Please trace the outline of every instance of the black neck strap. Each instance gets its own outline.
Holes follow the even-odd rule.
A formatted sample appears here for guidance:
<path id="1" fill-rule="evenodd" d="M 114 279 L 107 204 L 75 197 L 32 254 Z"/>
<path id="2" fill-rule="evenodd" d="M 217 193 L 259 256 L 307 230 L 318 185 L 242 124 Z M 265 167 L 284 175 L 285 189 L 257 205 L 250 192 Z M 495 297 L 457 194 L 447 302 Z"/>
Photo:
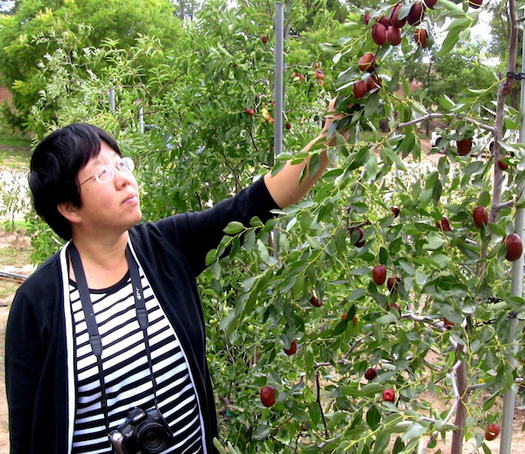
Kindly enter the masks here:
<path id="1" fill-rule="evenodd" d="M 97 360 L 101 390 L 101 404 L 104 415 L 107 429 L 109 429 L 109 421 L 107 403 L 107 397 L 104 379 L 102 357 L 102 341 L 95 318 L 93 306 L 82 263 L 79 252 L 72 241 L 69 248 L 71 261 L 74 272 L 84 314 L 88 332 L 90 345 Z M 155 405 L 157 407 L 157 396 L 156 392 L 157 386 L 154 376 L 151 355 L 151 351 L 147 334 L 148 320 L 144 296 L 138 265 L 128 245 L 126 248 L 126 253 L 135 303 L 135 307 L 139 324 L 143 334 L 144 342 L 153 389 Z"/>

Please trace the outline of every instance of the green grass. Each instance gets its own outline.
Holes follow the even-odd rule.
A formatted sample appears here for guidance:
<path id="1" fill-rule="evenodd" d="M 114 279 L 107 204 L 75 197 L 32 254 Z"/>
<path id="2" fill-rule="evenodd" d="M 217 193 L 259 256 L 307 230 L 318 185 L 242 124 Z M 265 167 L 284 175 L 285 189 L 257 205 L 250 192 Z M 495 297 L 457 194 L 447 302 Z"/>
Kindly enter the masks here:
<path id="1" fill-rule="evenodd" d="M 0 134 L 0 146 L 5 145 L 16 148 L 19 147 L 31 147 L 31 138 L 26 136 L 16 135 L 4 134 Z"/>
<path id="2" fill-rule="evenodd" d="M 0 162 L 4 165 L 12 166 L 15 165 L 28 165 L 32 151 L 31 138 L 24 136 L 18 135 L 0 134 Z"/>

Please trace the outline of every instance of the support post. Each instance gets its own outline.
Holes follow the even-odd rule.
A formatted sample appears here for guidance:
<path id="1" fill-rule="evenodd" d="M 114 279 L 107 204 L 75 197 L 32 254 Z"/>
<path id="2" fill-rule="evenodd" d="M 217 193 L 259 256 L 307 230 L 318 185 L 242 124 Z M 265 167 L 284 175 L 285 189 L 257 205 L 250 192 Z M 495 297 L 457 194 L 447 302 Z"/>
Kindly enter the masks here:
<path id="1" fill-rule="evenodd" d="M 110 110 L 113 115 L 115 114 L 115 96 L 114 87 L 112 86 L 110 86 L 109 90 L 109 94 Z"/>
<path id="2" fill-rule="evenodd" d="M 512 454 L 511 448 L 512 444 L 513 424 L 515 408 L 515 401 L 516 393 L 515 384 L 504 394 L 503 403 L 503 409 L 501 427 L 500 454 Z M 524 260 L 523 255 L 515 262 L 512 265 L 511 296 L 523 297 L 523 282 Z M 517 367 L 517 361 L 515 357 L 518 350 L 518 344 L 516 341 L 516 328 L 518 323 L 518 319 L 514 317 L 507 322 L 509 325 L 507 344 L 511 346 L 508 358 L 509 364 L 512 369 L 509 373 Z M 523 241 L 525 214 L 525 210 L 521 208 L 516 211 L 515 226 L 516 232 Z M 521 77 L 521 98 L 520 103 L 522 113 L 525 106 L 525 80 Z M 521 144 L 525 139 L 525 123 L 523 115 L 520 120 L 519 141 Z M 522 43 L 522 73 L 525 73 L 525 42 Z M 521 186 L 519 192 L 520 196 L 525 187 Z"/>
<path id="3" fill-rule="evenodd" d="M 274 157 L 275 161 L 282 151 L 283 147 L 283 115 L 284 93 L 284 84 L 283 80 L 284 70 L 284 6 L 283 2 L 275 2 L 275 42 L 274 55 L 275 63 L 274 86 L 274 100 L 275 104 L 274 117 Z M 273 229 L 273 258 L 278 259 L 278 229 Z"/>

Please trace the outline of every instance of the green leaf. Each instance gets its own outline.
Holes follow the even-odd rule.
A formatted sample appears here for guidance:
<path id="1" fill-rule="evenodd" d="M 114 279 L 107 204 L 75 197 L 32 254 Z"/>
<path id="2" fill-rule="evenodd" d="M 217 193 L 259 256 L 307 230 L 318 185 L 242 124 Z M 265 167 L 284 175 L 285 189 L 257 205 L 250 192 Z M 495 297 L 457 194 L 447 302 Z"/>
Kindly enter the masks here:
<path id="1" fill-rule="evenodd" d="M 257 248 L 259 252 L 261 258 L 264 263 L 269 263 L 269 258 L 270 258 L 269 254 L 268 249 L 264 243 L 263 244 L 262 240 L 258 239 L 257 242 Z"/>
<path id="2" fill-rule="evenodd" d="M 408 441 L 412 439 L 418 438 L 422 435 L 427 431 L 427 428 L 419 423 L 418 422 L 414 422 L 405 433 L 402 438 L 403 441 Z"/>
<path id="3" fill-rule="evenodd" d="M 244 230 L 244 226 L 241 222 L 235 221 L 231 221 L 226 227 L 224 230 L 225 233 L 229 235 L 234 235 Z"/>
<path id="4" fill-rule="evenodd" d="M 363 396 L 370 397 L 375 396 L 383 391 L 384 387 L 382 384 L 376 383 L 368 383 L 361 388 L 361 392 Z"/>
<path id="5" fill-rule="evenodd" d="M 442 237 L 435 235 L 429 235 L 429 236 L 426 243 L 424 244 L 423 249 L 428 250 L 435 250 L 441 248 L 446 242 Z"/>
<path id="6" fill-rule="evenodd" d="M 353 290 L 350 294 L 348 298 L 350 301 L 357 300 L 361 298 L 366 294 L 367 290 L 366 288 L 360 288 Z"/>
<path id="7" fill-rule="evenodd" d="M 455 105 L 453 101 L 447 96 L 446 95 L 439 99 L 439 103 L 442 108 L 447 111 L 451 110 L 454 106 Z"/>
<path id="8" fill-rule="evenodd" d="M 216 258 L 217 253 L 217 249 L 212 249 L 207 253 L 205 261 L 206 266 L 209 266 Z"/>
<path id="9" fill-rule="evenodd" d="M 507 235 L 505 227 L 501 226 L 498 224 L 489 223 L 488 226 L 492 232 L 496 235 L 503 237 Z"/>
<path id="10" fill-rule="evenodd" d="M 250 226 L 255 227 L 264 227 L 264 225 L 260 219 L 260 218 L 256 216 L 251 219 L 250 220 Z"/>
<path id="11" fill-rule="evenodd" d="M 449 31 L 446 38 L 443 42 L 441 49 L 437 53 L 436 57 L 439 58 L 449 53 L 454 47 L 458 41 L 461 29 L 457 28 Z"/>
<path id="12" fill-rule="evenodd" d="M 321 413 L 319 405 L 315 402 L 311 402 L 308 407 L 310 417 L 314 425 L 317 425 L 320 421 L 321 417 Z"/>
<path id="13" fill-rule="evenodd" d="M 347 413 L 340 411 L 341 412 L 336 412 L 328 421 L 327 425 L 327 429 L 330 430 L 334 429 L 337 425 L 347 417 Z"/>
<path id="14" fill-rule="evenodd" d="M 389 325 L 393 322 L 396 321 L 396 317 L 390 314 L 385 314 L 385 315 L 378 317 L 375 321 L 376 324 L 381 325 Z"/>
<path id="15" fill-rule="evenodd" d="M 263 423 L 259 426 L 258 426 L 253 435 L 254 439 L 258 441 L 261 441 L 265 439 L 270 435 L 271 431 L 271 427 L 266 424 L 267 423 Z"/>
<path id="16" fill-rule="evenodd" d="M 447 10 L 452 13 L 456 13 L 465 16 L 465 14 L 460 4 L 457 4 L 449 0 L 440 0 L 438 3 L 440 8 L 446 9 Z"/>
<path id="17" fill-rule="evenodd" d="M 390 434 L 386 431 L 384 430 L 380 432 L 375 441 L 373 453 L 376 454 L 383 454 L 383 453 L 388 446 L 390 442 Z"/>
<path id="18" fill-rule="evenodd" d="M 400 157 L 394 152 L 386 148 L 382 149 L 382 153 L 385 153 L 391 161 L 395 163 L 396 167 L 400 170 L 405 171 L 407 170 L 406 167 Z"/>
<path id="19" fill-rule="evenodd" d="M 375 404 L 371 406 L 366 415 L 366 421 L 370 428 L 374 431 L 379 427 L 381 419 L 381 413 Z"/>
<path id="20" fill-rule="evenodd" d="M 398 454 L 404 451 L 405 447 L 405 446 L 401 438 L 401 437 L 398 436 L 395 441 L 392 451 L 392 454 Z"/>
<path id="21" fill-rule="evenodd" d="M 247 252 L 250 252 L 253 248 L 255 244 L 256 239 L 256 235 L 254 230 L 249 230 L 251 231 L 248 231 L 244 238 L 243 246 Z"/>

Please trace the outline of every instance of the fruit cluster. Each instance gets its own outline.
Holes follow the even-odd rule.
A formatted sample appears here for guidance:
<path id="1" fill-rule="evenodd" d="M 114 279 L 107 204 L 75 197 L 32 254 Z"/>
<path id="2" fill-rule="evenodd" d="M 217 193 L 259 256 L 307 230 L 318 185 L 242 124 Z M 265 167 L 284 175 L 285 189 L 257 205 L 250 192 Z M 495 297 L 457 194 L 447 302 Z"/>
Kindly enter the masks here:
<path id="1" fill-rule="evenodd" d="M 401 0 L 391 8 L 389 16 L 384 15 L 374 18 L 375 22 L 371 29 L 371 35 L 374 42 L 379 46 L 383 46 L 388 42 L 393 46 L 397 46 L 401 43 L 403 27 L 408 23 L 411 26 L 419 26 L 424 18 L 426 13 L 426 7 L 433 9 L 438 0 L 424 0 L 424 2 L 417 1 L 409 5 L 404 5 Z M 428 48 L 427 37 L 427 31 L 423 28 L 417 28 L 414 33 L 415 42 L 423 48 Z M 365 13 L 364 22 L 368 25 L 371 19 L 369 13 Z"/>
<path id="2" fill-rule="evenodd" d="M 421 49 L 426 49 L 431 41 L 427 30 L 420 25 L 425 16 L 427 8 L 433 9 L 438 0 L 430 0 L 418 1 L 405 5 L 402 0 L 392 6 L 388 15 L 382 15 L 371 18 L 370 12 L 365 13 L 364 18 L 365 25 L 371 24 L 371 37 L 375 44 L 382 46 L 388 44 L 392 46 L 397 46 L 402 43 L 403 29 L 407 23 L 411 26 L 419 27 L 414 30 L 414 41 Z M 353 94 L 356 99 L 362 99 L 368 92 L 375 91 L 382 87 L 381 79 L 376 72 L 376 57 L 373 53 L 367 52 L 359 59 L 359 70 L 370 73 L 369 77 L 363 78 L 356 82 L 353 89 Z"/>

